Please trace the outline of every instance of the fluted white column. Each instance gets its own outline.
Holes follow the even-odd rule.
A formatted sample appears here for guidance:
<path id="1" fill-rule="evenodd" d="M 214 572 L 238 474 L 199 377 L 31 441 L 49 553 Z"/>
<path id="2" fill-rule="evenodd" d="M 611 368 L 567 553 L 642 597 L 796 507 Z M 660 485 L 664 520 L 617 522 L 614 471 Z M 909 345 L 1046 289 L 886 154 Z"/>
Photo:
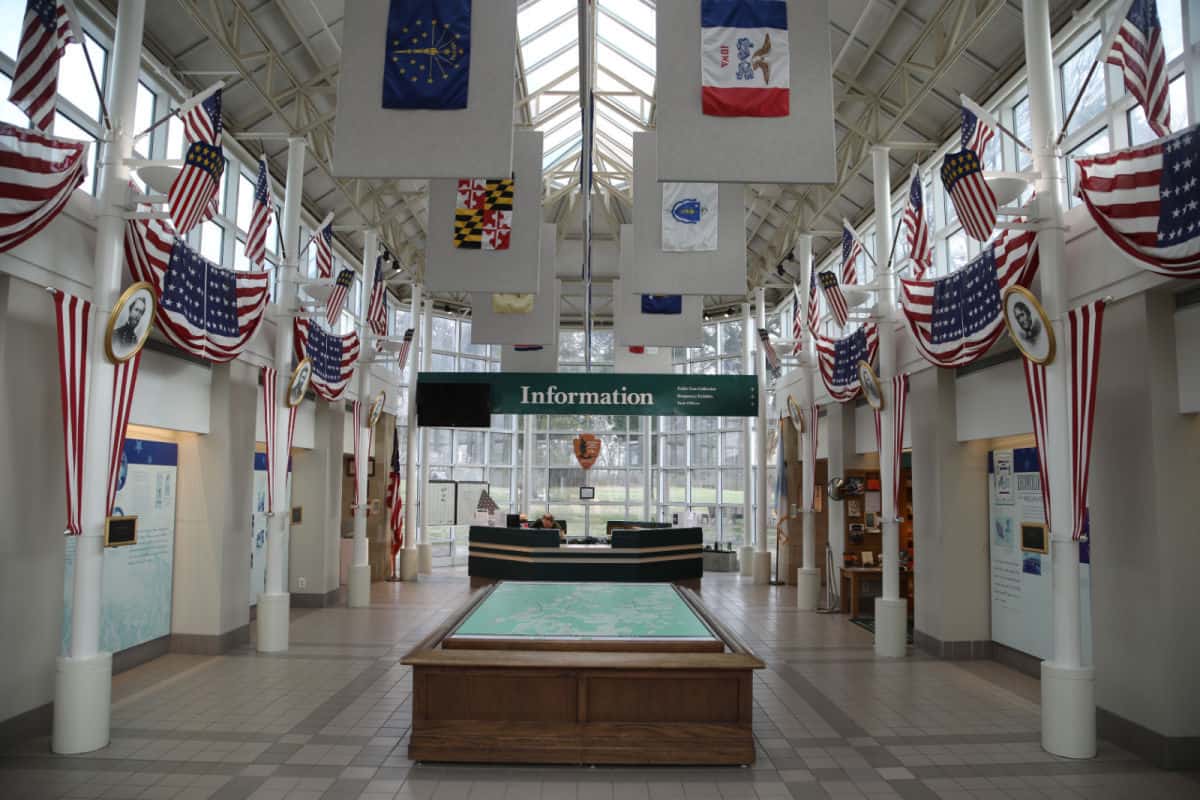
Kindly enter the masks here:
<path id="1" fill-rule="evenodd" d="M 360 335 L 362 357 L 358 366 L 358 400 L 362 405 L 361 424 L 354 434 L 358 438 L 357 457 L 355 465 L 356 494 L 360 501 L 354 508 L 353 556 L 348 578 L 348 606 L 353 607 L 367 607 L 370 602 L 370 582 L 369 547 L 367 539 L 367 526 L 368 508 L 367 485 L 370 441 L 369 408 L 372 399 L 370 359 L 374 352 L 372 341 L 373 332 L 366 318 L 368 282 L 373 278 L 378 250 L 378 234 L 372 229 L 364 233 L 362 268 L 363 303 L 361 304 Z"/>

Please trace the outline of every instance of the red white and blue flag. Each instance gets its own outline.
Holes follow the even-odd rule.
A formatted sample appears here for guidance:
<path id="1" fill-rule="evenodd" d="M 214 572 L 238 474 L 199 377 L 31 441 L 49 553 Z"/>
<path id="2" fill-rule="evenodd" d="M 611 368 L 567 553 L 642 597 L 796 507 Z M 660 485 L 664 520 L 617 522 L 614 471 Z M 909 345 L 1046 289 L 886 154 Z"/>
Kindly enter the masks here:
<path id="1" fill-rule="evenodd" d="M 344 267 L 339 273 L 332 291 L 328 299 L 326 309 L 326 319 L 330 326 L 336 326 L 344 307 L 348 292 L 353 283 L 354 277 L 354 270 Z"/>
<path id="2" fill-rule="evenodd" d="M 758 328 L 758 335 L 761 343 L 761 347 L 765 360 L 765 365 L 772 379 L 778 379 L 781 374 L 781 362 L 777 352 L 770 340 L 770 336 L 769 331 L 765 328 Z"/>
<path id="3" fill-rule="evenodd" d="M 270 190 L 270 181 L 265 156 L 259 158 L 258 174 L 255 185 L 253 209 L 245 246 L 245 254 L 248 261 L 253 265 L 261 268 L 264 263 L 266 255 L 266 239 L 271 220 L 272 208 Z"/>
<path id="4" fill-rule="evenodd" d="M 360 349 L 360 341 L 355 331 L 341 336 L 327 331 L 315 320 L 298 318 L 294 322 L 294 346 L 296 359 L 310 358 L 313 364 L 312 385 L 317 395 L 327 401 L 335 401 L 342 396 L 353 375 Z"/>
<path id="5" fill-rule="evenodd" d="M 1097 225 L 1114 244 L 1149 271 L 1175 278 L 1200 278 L 1200 152 L 1200 126 L 1193 126 L 1167 138 L 1145 145 L 1098 156 L 1080 158 L 1075 161 L 1080 170 L 1079 191 Z"/>
<path id="6" fill-rule="evenodd" d="M 936 279 L 901 279 L 901 303 L 904 316 L 915 345 L 925 359 L 939 367 L 960 367 L 974 362 L 993 345 L 1004 329 L 1001 299 L 1004 291 L 1014 285 L 1029 286 L 1038 268 L 1036 231 L 1006 231 L 963 268 L 947 276 Z"/>
<path id="7" fill-rule="evenodd" d="M 109 461 L 107 480 L 106 509 L 105 515 L 110 517 L 114 508 L 120 473 L 120 464 L 124 448 L 128 423 L 131 414 L 132 404 L 141 357 L 143 350 L 139 350 L 132 358 L 116 364 L 114 369 L 112 402 L 110 422 Z"/>
<path id="8" fill-rule="evenodd" d="M 860 255 L 864 252 L 861 243 L 847 221 L 843 220 L 842 242 L 841 253 L 842 257 L 841 266 L 841 283 L 845 285 L 852 285 L 858 283 L 857 266 L 857 261 Z"/>
<path id="9" fill-rule="evenodd" d="M 83 480 L 83 449 L 89 385 L 88 374 L 88 354 L 91 302 L 55 289 L 54 294 L 58 340 L 60 392 L 64 442 L 66 481 L 66 533 L 77 535 L 81 533 L 81 499 Z"/>
<path id="10" fill-rule="evenodd" d="M 790 114 L 790 73 L 787 4 L 783 0 L 701 0 L 701 46 L 702 108 L 705 115 L 731 117 L 782 117 Z"/>
<path id="11" fill-rule="evenodd" d="M 164 220 L 131 220 L 126 223 L 125 244 L 126 261 L 133 279 L 151 282 L 159 301 L 154 315 L 158 328 L 170 342 L 184 351 L 216 363 L 232 361 L 248 346 L 262 322 L 269 297 L 270 273 L 227 270 L 209 262 L 176 238 Z"/>
<path id="12" fill-rule="evenodd" d="M 816 268 L 810 268 L 810 282 L 806 313 L 806 324 L 808 329 L 811 334 L 816 335 L 820 320 L 819 302 L 817 292 L 818 281 Z"/>
<path id="13" fill-rule="evenodd" d="M 793 344 L 792 355 L 800 355 L 804 349 L 804 302 L 798 284 L 793 284 L 792 332 Z"/>
<path id="14" fill-rule="evenodd" d="M 403 544 L 403 506 L 401 490 L 401 479 L 399 452 L 400 447 L 399 443 L 398 426 L 393 430 L 393 447 L 390 461 L 386 499 L 388 511 L 389 528 L 392 534 L 391 539 L 391 551 L 393 570 L 395 566 L 395 559 Z"/>
<path id="15" fill-rule="evenodd" d="M 333 258 L 332 251 L 332 222 L 323 226 L 313 237 L 316 244 L 316 259 L 318 278 L 327 279 L 332 277 Z"/>
<path id="16" fill-rule="evenodd" d="M 27 0 L 18 51 L 9 97 L 9 101 L 25 112 L 34 126 L 42 131 L 50 131 L 55 115 L 59 64 L 67 45 L 76 41 L 70 14 L 63 0 Z"/>
<path id="17" fill-rule="evenodd" d="M 414 335 L 414 328 L 409 328 L 405 331 L 401 348 L 398 354 L 398 367 L 399 371 L 403 372 L 410 352 Z"/>
<path id="18" fill-rule="evenodd" d="M 962 119 L 961 134 L 961 150 L 946 154 L 941 169 L 942 181 L 950 196 L 958 217 L 968 235 L 979 241 L 986 241 L 991 235 L 997 221 L 998 203 L 994 194 L 984 178 L 982 156 L 994 133 L 975 113 L 964 105 L 960 110 Z"/>
<path id="19" fill-rule="evenodd" d="M 827 270 L 819 273 L 819 281 L 833 317 L 839 326 L 846 326 L 848 319 L 848 304 L 839 284 L 837 277 L 832 271 Z"/>
<path id="20" fill-rule="evenodd" d="M 373 333 L 379 337 L 387 336 L 388 326 L 388 309 L 386 283 L 383 276 L 383 256 L 378 256 L 376 263 L 371 292 L 369 298 L 367 313 L 367 321 Z"/>
<path id="21" fill-rule="evenodd" d="M 1114 36 L 1109 50 L 1100 59 L 1121 68 L 1126 88 L 1143 108 L 1148 125 L 1160 137 L 1169 135 L 1171 113 L 1166 58 L 1155 0 L 1132 0 L 1126 16 L 1121 22 Z"/>
<path id="22" fill-rule="evenodd" d="M 86 171 L 86 143 L 66 140 L 0 123 L 0 252 L 10 250 L 38 233 L 61 212 L 74 190 L 83 182 Z"/>
<path id="23" fill-rule="evenodd" d="M 203 142 L 193 142 L 186 153 L 184 166 L 173 182 L 168 192 L 168 202 L 174 227 L 180 236 L 185 236 L 194 227 L 215 211 L 212 204 L 216 197 L 225 165 L 222 148 Z"/>
<path id="24" fill-rule="evenodd" d="M 221 145 L 223 127 L 222 118 L 222 93 L 219 89 L 203 101 L 189 109 L 182 117 L 185 140 L 190 143 L 202 142 L 215 146 Z"/>
<path id="25" fill-rule="evenodd" d="M 826 389 L 834 400 L 844 403 L 854 398 L 860 391 L 858 364 L 859 360 L 875 365 L 879 342 L 877 325 L 869 322 L 845 338 L 835 340 L 820 336 L 815 336 L 819 370 Z"/>
<path id="26" fill-rule="evenodd" d="M 909 250 L 909 256 L 913 263 L 913 276 L 921 280 L 933 264 L 933 242 L 923 197 L 923 189 L 918 168 L 913 165 L 908 198 L 901 222 L 905 230 L 906 240 Z"/>

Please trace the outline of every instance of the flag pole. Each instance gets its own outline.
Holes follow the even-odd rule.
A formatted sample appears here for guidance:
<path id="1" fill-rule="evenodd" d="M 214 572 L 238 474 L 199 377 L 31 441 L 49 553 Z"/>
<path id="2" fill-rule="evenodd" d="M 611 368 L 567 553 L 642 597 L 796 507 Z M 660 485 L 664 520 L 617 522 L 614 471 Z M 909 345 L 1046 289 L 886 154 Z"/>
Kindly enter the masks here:
<path id="1" fill-rule="evenodd" d="M 193 96 L 175 109 L 164 115 L 134 137 L 134 142 L 141 139 L 172 118 L 181 116 L 189 111 L 194 107 L 208 99 L 213 94 L 225 87 L 224 81 L 218 81 L 198 94 Z"/>
<path id="2" fill-rule="evenodd" d="M 1122 6 L 1122 11 L 1117 15 L 1116 20 L 1111 29 L 1105 36 L 1094 60 L 1084 80 L 1081 85 L 1065 118 L 1055 143 L 1056 146 L 1060 145 L 1067 134 L 1069 126 L 1080 104 L 1087 87 L 1100 64 L 1106 60 L 1121 26 L 1121 20 L 1126 18 L 1133 0 L 1127 0 Z"/>
<path id="3" fill-rule="evenodd" d="M 79 35 L 78 42 L 82 48 L 93 86 L 101 108 L 103 122 L 107 131 L 112 132 L 111 121 L 100 82 L 88 49 L 83 27 L 80 23 L 80 18 L 72 0 L 64 0 L 63 4 L 73 32 Z"/>

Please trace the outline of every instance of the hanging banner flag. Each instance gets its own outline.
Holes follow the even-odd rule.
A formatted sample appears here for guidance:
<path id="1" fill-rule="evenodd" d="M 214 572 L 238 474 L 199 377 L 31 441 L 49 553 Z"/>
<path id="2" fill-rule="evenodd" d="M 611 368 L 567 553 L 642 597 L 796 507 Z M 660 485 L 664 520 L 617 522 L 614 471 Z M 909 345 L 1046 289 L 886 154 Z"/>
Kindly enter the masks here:
<path id="1" fill-rule="evenodd" d="M 641 313 L 646 314 L 673 315 L 682 314 L 682 295 L 654 295 L 642 294 L 641 299 Z"/>
<path id="2" fill-rule="evenodd" d="M 782 117 L 790 114 L 790 73 L 787 4 L 782 0 L 701 0 L 701 65 L 703 114 L 713 116 L 736 117 Z"/>
<path id="3" fill-rule="evenodd" d="M 839 284 L 837 277 L 832 271 L 826 270 L 818 274 L 822 291 L 825 296 L 833 317 L 839 326 L 846 326 L 848 319 L 848 304 Z"/>
<path id="4" fill-rule="evenodd" d="M 815 336 L 819 370 L 826 388 L 833 399 L 843 403 L 854 398 L 860 391 L 858 361 L 864 361 L 874 366 L 878 348 L 878 329 L 876 324 L 870 322 L 848 336 L 835 341 L 822 336 Z"/>
<path id="5" fill-rule="evenodd" d="M 941 170 L 941 178 L 966 233 L 979 241 L 988 241 L 997 221 L 998 203 L 992 190 L 985 180 L 982 162 L 985 149 L 994 136 L 989 126 L 983 123 L 975 113 L 964 105 L 960 110 L 961 120 L 960 151 L 946 153 Z"/>
<path id="6" fill-rule="evenodd" d="M 312 239 L 315 243 L 316 261 L 318 274 L 318 278 L 324 280 L 332 277 L 333 258 L 332 247 L 332 221 L 329 221 L 318 231 L 313 235 Z"/>
<path id="7" fill-rule="evenodd" d="M 363 501 L 360 486 L 366 482 L 359 480 L 359 470 L 363 465 L 360 461 L 360 457 L 365 458 L 369 453 L 369 448 L 366 454 L 361 452 L 361 438 L 360 434 L 363 420 L 363 404 L 361 400 L 356 400 L 352 402 L 353 436 L 353 460 L 355 472 L 354 489 L 354 515 L 358 517 Z"/>
<path id="8" fill-rule="evenodd" d="M 536 295 L 531 293 L 516 294 L 512 293 L 494 293 L 491 297 L 492 309 L 494 313 L 507 314 L 527 314 L 532 313 Z"/>
<path id="9" fill-rule="evenodd" d="M 909 257 L 913 264 L 913 278 L 922 279 L 933 263 L 933 243 L 929 219 L 925 209 L 921 179 L 917 166 L 913 164 L 908 200 L 901 221 L 906 233 L 905 239 L 909 248 Z"/>
<path id="10" fill-rule="evenodd" d="M 68 44 L 76 42 L 71 15 L 63 0 L 28 0 L 22 25 L 17 57 L 8 100 L 27 114 L 32 124 L 41 131 L 49 131 L 54 120 L 57 95 L 59 64 Z"/>
<path id="11" fill-rule="evenodd" d="M 218 147 L 221 143 L 223 127 L 222 120 L 222 92 L 219 88 L 205 100 L 189 109 L 187 113 L 183 115 L 184 137 L 187 142 L 204 142 Z"/>
<path id="12" fill-rule="evenodd" d="M 121 457 L 123 453 L 128 422 L 131 412 L 133 399 L 142 352 L 140 348 L 132 357 L 116 364 L 114 370 L 113 394 L 111 411 L 109 451 L 110 459 L 108 474 L 106 502 L 106 516 L 112 515 L 119 482 Z"/>
<path id="13" fill-rule="evenodd" d="M 1080 171 L 1079 192 L 1097 225 L 1110 241 L 1144 268 L 1156 273 L 1175 278 L 1200 278 L 1200 211 L 1197 207 L 1197 188 L 1200 183 L 1200 124 L 1149 144 L 1101 155 L 1075 159 Z"/>
<path id="14" fill-rule="evenodd" d="M 383 256 L 378 256 L 376 262 L 371 292 L 369 298 L 367 316 L 367 322 L 373 334 L 378 337 L 386 337 L 388 330 L 388 309 L 386 283 L 383 276 Z"/>
<path id="15" fill-rule="evenodd" d="M 382 107 L 388 109 L 462 109 L 467 108 L 471 41 L 471 0 L 391 0 L 388 12 L 383 81 Z"/>
<path id="16" fill-rule="evenodd" d="M 765 328 L 758 328 L 758 334 L 762 347 L 761 347 L 765 360 L 765 365 L 772 379 L 778 379 L 781 374 L 781 362 L 777 353 L 770 340 L 770 336 L 769 331 Z"/>
<path id="17" fill-rule="evenodd" d="M 332 291 L 328 299 L 326 309 L 326 320 L 332 326 L 336 326 L 346 301 L 348 292 L 354 280 L 354 271 L 349 268 L 343 268 L 339 273 Z"/>
<path id="18" fill-rule="evenodd" d="M 414 335 L 414 328 L 409 328 L 405 331 L 401 348 L 398 354 L 398 367 L 399 371 L 403 372 L 405 368 L 407 360 L 411 347 Z"/>
<path id="19" fill-rule="evenodd" d="M 819 444 L 819 405 L 813 404 L 810 411 L 808 428 L 809 446 L 808 459 L 805 463 L 806 480 L 808 484 L 808 510 L 817 511 L 816 492 L 816 481 L 815 466 L 817 461 Z"/>
<path id="20" fill-rule="evenodd" d="M 1097 55 L 1097 60 L 1118 66 L 1122 71 L 1125 87 L 1143 109 L 1148 126 L 1161 138 L 1170 134 L 1170 91 L 1163 37 L 1155 0 L 1133 0 L 1128 7 L 1128 12 L 1112 36 L 1109 51 Z"/>
<path id="21" fill-rule="evenodd" d="M 662 250 L 670 252 L 691 252 L 714 251 L 718 250 L 718 183 L 662 183 Z"/>
<path id="22" fill-rule="evenodd" d="M 892 378 L 892 387 L 891 402 L 883 412 L 892 415 L 893 437 L 887 457 L 892 460 L 892 484 L 890 488 L 893 496 L 893 507 L 898 513 L 900 508 L 901 474 L 906 413 L 909 384 L 909 374 L 901 373 Z M 885 457 L 881 452 L 880 457 Z"/>
<path id="23" fill-rule="evenodd" d="M 851 285 L 858 283 L 857 266 L 857 260 L 864 251 L 860 241 L 847 221 L 843 220 L 841 256 L 841 284 Z"/>
<path id="24" fill-rule="evenodd" d="M 269 514 L 274 512 L 273 496 L 275 477 L 275 450 L 277 403 L 277 370 L 272 367 L 263 367 L 262 372 L 262 380 L 263 396 L 265 456 L 267 479 L 265 512 Z"/>
<path id="25" fill-rule="evenodd" d="M 88 372 L 88 349 L 91 303 L 56 289 L 53 294 L 55 304 L 58 341 L 60 392 L 63 427 L 66 477 L 66 533 L 77 535 L 81 534 L 81 499 L 83 480 L 83 459 L 84 433 L 89 385 Z"/>
<path id="26" fill-rule="evenodd" d="M 222 174 L 225 168 L 225 160 L 221 147 L 201 142 L 195 142 L 188 149 L 183 167 L 168 189 L 168 201 L 172 221 L 178 235 L 184 236 L 203 220 L 218 191 Z"/>
<path id="27" fill-rule="evenodd" d="M 266 239 L 271 220 L 272 208 L 270 194 L 270 180 L 265 157 L 260 158 L 255 186 L 253 210 L 244 250 L 247 260 L 254 266 L 261 269 L 266 258 Z"/>
<path id="28" fill-rule="evenodd" d="M 458 179 L 453 243 L 456 248 L 483 250 L 509 250 L 512 231 L 512 218 L 515 186 L 513 178 L 499 179 Z"/>
<path id="29" fill-rule="evenodd" d="M 355 331 L 345 335 L 336 335 L 325 330 L 313 319 L 294 319 L 294 350 L 297 359 L 310 358 L 313 364 L 311 384 L 317 395 L 326 401 L 334 401 L 340 398 L 351 380 L 359 354 L 360 342 Z"/>
<path id="30" fill-rule="evenodd" d="M 87 146 L 84 142 L 66 140 L 0 123 L 0 252 L 7 251 L 38 233 L 61 212 L 74 190 L 82 184 L 87 170 L 86 157 Z"/>
<path id="31" fill-rule="evenodd" d="M 399 454 L 400 446 L 398 433 L 399 428 L 395 427 L 393 431 L 393 444 L 390 462 L 386 498 L 391 539 L 390 549 L 392 569 L 390 573 L 395 577 L 395 559 L 403 545 L 403 518 L 402 479 Z"/>
<path id="32" fill-rule="evenodd" d="M 818 279 L 817 269 L 813 268 L 810 271 L 810 282 L 806 313 L 806 324 L 808 329 L 811 334 L 815 335 L 820 321 L 819 301 L 817 293 Z"/>

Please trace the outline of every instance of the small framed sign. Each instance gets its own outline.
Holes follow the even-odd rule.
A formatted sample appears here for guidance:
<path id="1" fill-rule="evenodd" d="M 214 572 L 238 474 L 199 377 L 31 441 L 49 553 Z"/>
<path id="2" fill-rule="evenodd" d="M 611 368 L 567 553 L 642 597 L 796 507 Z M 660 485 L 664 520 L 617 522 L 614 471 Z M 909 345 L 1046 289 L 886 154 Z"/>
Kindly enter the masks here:
<path id="1" fill-rule="evenodd" d="M 373 400 L 370 406 L 367 423 L 367 428 L 374 428 L 378 422 L 383 410 L 386 399 L 386 392 L 381 390 Z"/>
<path id="2" fill-rule="evenodd" d="M 1008 287 L 1003 296 L 1003 308 L 1005 324 L 1011 339 L 1025 357 L 1034 363 L 1045 365 L 1053 361 L 1055 353 L 1055 339 L 1048 315 L 1036 297 L 1027 289 L 1018 285 Z"/>
<path id="3" fill-rule="evenodd" d="M 121 295 L 109 316 L 104 340 L 107 358 L 114 363 L 121 363 L 130 360 L 140 352 L 148 338 L 151 328 L 156 307 L 156 300 L 153 287 L 147 282 L 137 282 L 128 287 Z"/>
<path id="4" fill-rule="evenodd" d="M 1021 550 L 1027 552 L 1048 553 L 1048 548 L 1046 523 L 1029 522 L 1020 522 Z"/>
<path id="5" fill-rule="evenodd" d="M 794 397 L 795 396 L 789 394 L 787 398 L 787 405 L 788 413 L 794 427 L 798 432 L 802 433 L 806 432 L 804 417 L 801 407 Z"/>
<path id="6" fill-rule="evenodd" d="M 104 547 L 119 547 L 137 544 L 137 516 L 108 516 L 105 521 Z"/>
<path id="7" fill-rule="evenodd" d="M 579 500 L 595 500 L 595 487 L 591 486 L 581 486 L 579 489 Z"/>
<path id="8" fill-rule="evenodd" d="M 881 385 L 877 374 L 868 362 L 860 360 L 857 366 L 860 385 L 865 399 L 869 405 L 877 411 L 883 409 L 883 399 Z"/>
<path id="9" fill-rule="evenodd" d="M 313 366 L 311 359 L 305 358 L 295 368 L 289 380 L 287 399 L 287 407 L 296 407 L 302 402 L 308 389 L 311 378 Z"/>
<path id="10" fill-rule="evenodd" d="M 303 518 L 303 506 L 296 506 L 291 509 L 291 524 L 296 525 L 302 524 Z"/>

